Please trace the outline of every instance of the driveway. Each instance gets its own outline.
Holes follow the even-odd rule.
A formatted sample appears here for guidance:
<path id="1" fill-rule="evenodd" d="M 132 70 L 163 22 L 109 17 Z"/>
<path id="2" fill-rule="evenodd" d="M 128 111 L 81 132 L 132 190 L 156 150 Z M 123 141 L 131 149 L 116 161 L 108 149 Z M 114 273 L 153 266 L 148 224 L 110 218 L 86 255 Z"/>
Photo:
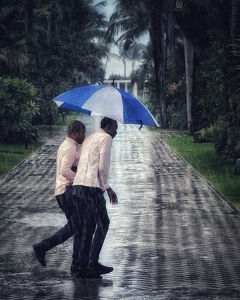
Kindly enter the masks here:
<path id="1" fill-rule="evenodd" d="M 45 145 L 9 173 L 0 183 L 0 299 L 84 299 L 101 300 L 124 299 L 128 300 L 163 299 L 219 299 L 223 300 L 240 299 L 240 216 L 219 196 L 211 188 L 189 165 L 164 144 L 163 138 L 170 133 L 150 130 L 144 126 L 140 131 L 137 125 L 119 125 L 118 134 L 113 142 L 112 159 L 109 182 L 119 197 L 119 206 L 111 206 L 106 195 L 109 216 L 111 221 L 109 231 L 101 253 L 100 262 L 114 267 L 114 271 L 97 279 L 76 278 L 70 271 L 73 238 L 46 253 L 47 268 L 43 268 L 36 260 L 31 245 L 49 236 L 65 224 L 66 220 L 54 197 L 55 171 L 55 160 L 58 147 L 65 137 L 67 128 L 58 133 L 44 137 Z M 87 134 L 99 128 L 99 119 L 94 117 L 82 117 L 88 129 Z"/>

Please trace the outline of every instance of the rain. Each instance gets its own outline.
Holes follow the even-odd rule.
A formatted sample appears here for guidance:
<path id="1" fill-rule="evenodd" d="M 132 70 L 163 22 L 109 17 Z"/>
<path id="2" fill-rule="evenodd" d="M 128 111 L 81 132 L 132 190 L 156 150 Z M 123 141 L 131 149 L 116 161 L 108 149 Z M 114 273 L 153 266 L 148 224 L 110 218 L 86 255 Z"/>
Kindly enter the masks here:
<path id="1" fill-rule="evenodd" d="M 41 148 L 11 171 L 1 182 L 0 189 L 1 200 L 0 219 L 0 235 L 1 239 L 0 254 L 0 299 L 102 299 L 140 299 L 240 299 L 240 260 L 238 254 L 240 250 L 240 216 L 184 161 L 164 143 L 164 137 L 172 133 L 166 131 L 150 130 L 145 125 L 140 131 L 138 125 L 119 125 L 118 133 L 113 142 L 110 175 L 109 182 L 118 195 L 119 204 L 113 207 L 106 197 L 110 223 L 109 230 L 100 257 L 100 262 L 114 267 L 114 271 L 99 278 L 78 278 L 70 272 L 73 238 L 46 253 L 46 268 L 42 267 L 35 258 L 32 245 L 49 236 L 65 224 L 66 220 L 54 197 L 55 163 L 57 148 L 66 136 L 66 128 L 59 132 L 42 137 L 45 143 Z M 85 116 L 80 120 L 86 124 L 87 134 L 99 128 L 99 118 Z"/>

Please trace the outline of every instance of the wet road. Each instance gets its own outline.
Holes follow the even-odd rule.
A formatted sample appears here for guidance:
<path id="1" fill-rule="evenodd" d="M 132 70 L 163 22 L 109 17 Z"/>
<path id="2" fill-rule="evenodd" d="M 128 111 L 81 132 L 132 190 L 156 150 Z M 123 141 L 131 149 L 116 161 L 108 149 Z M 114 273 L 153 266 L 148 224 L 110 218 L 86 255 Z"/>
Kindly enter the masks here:
<path id="1" fill-rule="evenodd" d="M 41 267 L 34 257 L 32 245 L 49 236 L 66 223 L 54 197 L 55 160 L 57 148 L 65 137 L 65 130 L 57 134 L 45 138 L 45 145 L 11 172 L 0 184 L 0 299 L 92 299 L 96 300 L 119 299 L 135 300 L 152 299 L 240 299 L 240 218 L 225 201 L 220 198 L 191 167 L 182 160 L 163 143 L 163 137 L 169 133 L 162 133 L 131 125 L 119 125 L 118 135 L 113 142 L 111 172 L 109 181 L 119 198 L 119 206 L 107 205 L 111 222 L 109 230 L 101 255 L 100 261 L 104 264 L 114 267 L 114 271 L 97 279 L 80 279 L 70 274 L 72 247 L 72 239 L 46 253 L 47 268 Z M 83 121 L 88 126 L 88 134 L 99 127 L 99 119 L 84 117 Z"/>

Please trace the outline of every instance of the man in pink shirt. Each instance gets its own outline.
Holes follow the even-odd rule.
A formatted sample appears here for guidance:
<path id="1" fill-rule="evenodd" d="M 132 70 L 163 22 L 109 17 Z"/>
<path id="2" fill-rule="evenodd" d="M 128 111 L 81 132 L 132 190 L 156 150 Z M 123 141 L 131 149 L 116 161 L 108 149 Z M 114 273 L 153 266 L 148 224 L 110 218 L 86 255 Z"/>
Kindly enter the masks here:
<path id="1" fill-rule="evenodd" d="M 108 230 L 110 221 L 107 212 L 106 205 L 106 201 L 103 194 L 107 191 L 111 204 L 118 204 L 117 196 L 108 183 L 108 178 L 109 174 L 112 139 L 116 136 L 118 125 L 116 121 L 106 117 L 101 120 L 101 128 L 86 138 L 82 146 L 81 156 L 79 162 L 76 175 L 74 179 L 72 191 L 73 191 L 73 201 L 77 213 L 77 217 L 74 224 L 76 228 L 75 236 L 79 238 L 78 244 L 80 244 L 78 256 L 78 271 L 77 276 L 82 277 L 97 276 L 113 271 L 112 267 L 104 266 L 98 262 L 100 253 Z"/>
<path id="2" fill-rule="evenodd" d="M 56 176 L 55 197 L 60 207 L 65 214 L 68 221 L 67 224 L 50 237 L 39 243 L 33 245 L 35 256 L 42 266 L 46 267 L 45 256 L 46 252 L 70 238 L 74 234 L 73 217 L 74 208 L 73 205 L 71 191 L 71 186 L 76 174 L 76 169 L 79 161 L 80 153 L 80 147 L 85 137 L 85 126 L 82 122 L 75 120 L 68 125 L 68 132 L 67 136 L 58 149 L 56 165 Z M 73 259 L 71 267 L 71 271 L 78 271 L 74 264 L 77 263 L 78 248 L 77 241 L 80 240 L 74 237 L 73 254 Z"/>

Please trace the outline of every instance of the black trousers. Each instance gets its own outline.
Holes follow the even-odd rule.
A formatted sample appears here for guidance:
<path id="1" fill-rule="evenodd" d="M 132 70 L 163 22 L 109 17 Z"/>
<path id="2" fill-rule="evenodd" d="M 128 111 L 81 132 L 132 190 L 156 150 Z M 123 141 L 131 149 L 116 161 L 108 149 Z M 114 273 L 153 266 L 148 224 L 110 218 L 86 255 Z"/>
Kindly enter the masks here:
<path id="1" fill-rule="evenodd" d="M 75 231 L 74 228 L 73 217 L 74 213 L 74 209 L 72 195 L 72 187 L 68 186 L 65 193 L 56 196 L 56 200 L 57 200 L 59 206 L 65 214 L 68 221 L 65 226 L 58 230 L 58 231 L 48 238 L 42 241 L 42 245 L 45 251 L 48 251 L 58 245 L 61 244 L 73 236 Z M 79 245 L 78 244 L 79 236 L 77 239 L 74 235 L 73 249 L 73 263 L 77 265 L 78 259 L 79 258 L 77 258 Z"/>
<path id="2" fill-rule="evenodd" d="M 95 261 L 99 261 L 99 255 L 103 245 L 109 227 L 110 221 L 107 212 L 106 205 L 106 201 L 100 188 L 89 187 L 78 185 L 72 187 L 73 191 L 73 201 L 75 208 L 75 216 L 74 220 L 75 232 L 76 239 L 78 239 L 77 244 L 80 245 L 78 254 L 79 264 L 80 266 L 85 267 L 88 265 L 89 260 Z"/>

